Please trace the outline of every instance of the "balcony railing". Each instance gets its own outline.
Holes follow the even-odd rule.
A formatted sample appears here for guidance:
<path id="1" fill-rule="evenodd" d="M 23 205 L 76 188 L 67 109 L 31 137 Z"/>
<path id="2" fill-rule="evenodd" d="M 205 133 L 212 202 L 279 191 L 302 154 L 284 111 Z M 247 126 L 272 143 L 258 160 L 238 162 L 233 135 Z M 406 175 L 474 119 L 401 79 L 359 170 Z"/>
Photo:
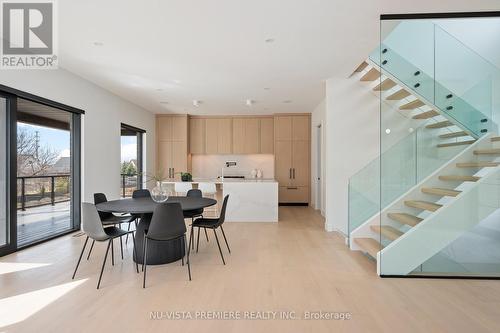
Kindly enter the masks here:
<path id="1" fill-rule="evenodd" d="M 132 196 L 133 191 L 139 189 L 139 187 L 138 174 L 121 174 L 121 193 L 123 198 L 130 197 Z"/>
<path id="2" fill-rule="evenodd" d="M 70 192 L 71 186 L 71 176 L 68 174 L 59 174 L 57 175 L 23 176 L 17 177 L 17 209 L 25 210 L 28 208 L 49 205 L 54 205 L 59 202 L 69 201 L 71 198 Z"/>

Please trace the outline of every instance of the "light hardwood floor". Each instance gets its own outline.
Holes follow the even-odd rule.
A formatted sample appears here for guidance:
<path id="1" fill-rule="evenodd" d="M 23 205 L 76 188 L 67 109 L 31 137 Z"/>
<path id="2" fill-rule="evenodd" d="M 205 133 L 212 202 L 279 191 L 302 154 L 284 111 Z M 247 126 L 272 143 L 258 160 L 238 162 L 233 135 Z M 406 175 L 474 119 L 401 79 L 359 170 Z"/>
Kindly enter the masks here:
<path id="1" fill-rule="evenodd" d="M 376 276 L 374 263 L 359 253 L 349 251 L 340 235 L 323 231 L 322 217 L 310 208 L 298 207 L 281 207 L 279 224 L 251 223 L 227 223 L 225 228 L 232 250 L 231 256 L 224 248 L 227 265 L 222 265 L 213 235 L 208 243 L 202 238 L 200 242 L 200 252 L 192 256 L 193 281 L 188 281 L 186 269 L 178 263 L 148 268 L 147 290 L 142 289 L 142 275 L 136 274 L 131 259 L 132 247 L 130 241 L 125 252 L 125 260 L 121 261 L 116 250 L 116 266 L 107 265 L 100 290 L 95 289 L 105 244 L 96 245 L 90 261 L 83 260 L 76 279 L 72 282 L 71 275 L 85 238 L 68 236 L 0 258 L 0 332 L 261 332 L 498 332 L 500 328 L 500 281 L 420 279 L 382 279 Z M 298 316 L 307 311 L 351 312 L 353 318 L 344 321 L 324 320 L 150 320 L 150 311 L 194 311 L 226 311 L 296 311 Z"/>

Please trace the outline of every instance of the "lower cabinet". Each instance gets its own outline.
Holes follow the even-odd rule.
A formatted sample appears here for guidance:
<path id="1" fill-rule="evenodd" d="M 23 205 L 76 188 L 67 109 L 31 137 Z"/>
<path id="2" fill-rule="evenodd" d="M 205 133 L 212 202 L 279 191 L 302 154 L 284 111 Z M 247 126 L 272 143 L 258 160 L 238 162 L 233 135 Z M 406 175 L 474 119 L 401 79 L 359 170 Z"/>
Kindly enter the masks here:
<path id="1" fill-rule="evenodd" d="M 279 186 L 279 203 L 309 203 L 309 186 Z"/>

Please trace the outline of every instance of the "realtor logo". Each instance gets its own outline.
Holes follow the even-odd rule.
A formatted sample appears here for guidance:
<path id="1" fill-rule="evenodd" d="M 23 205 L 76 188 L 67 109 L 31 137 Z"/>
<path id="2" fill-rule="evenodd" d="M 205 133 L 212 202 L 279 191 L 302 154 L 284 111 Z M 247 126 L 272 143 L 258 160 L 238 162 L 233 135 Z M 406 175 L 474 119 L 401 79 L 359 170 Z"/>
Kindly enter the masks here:
<path id="1" fill-rule="evenodd" d="M 55 4 L 51 0 L 24 2 L 13 0 L 3 0 L 1 3 L 1 17 L 2 21 L 1 28 L 2 43 L 0 68 L 5 69 L 53 69 L 57 68 L 57 57 L 55 53 L 56 48 L 55 31 Z"/>

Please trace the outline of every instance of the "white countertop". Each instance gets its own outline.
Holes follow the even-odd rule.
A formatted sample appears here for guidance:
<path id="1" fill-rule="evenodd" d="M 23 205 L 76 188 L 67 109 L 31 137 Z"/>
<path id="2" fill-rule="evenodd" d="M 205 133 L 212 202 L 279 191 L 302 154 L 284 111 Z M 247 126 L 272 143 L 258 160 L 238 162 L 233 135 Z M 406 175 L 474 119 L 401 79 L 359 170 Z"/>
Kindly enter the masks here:
<path id="1" fill-rule="evenodd" d="M 275 179 L 271 178 L 226 178 L 222 179 L 216 178 L 193 178 L 193 180 L 189 183 L 193 183 L 195 184 L 203 182 L 209 182 L 218 184 L 229 183 L 273 183 L 277 182 Z M 166 180 L 162 182 L 165 183 L 172 183 L 181 182 L 183 181 L 177 180 Z"/>

